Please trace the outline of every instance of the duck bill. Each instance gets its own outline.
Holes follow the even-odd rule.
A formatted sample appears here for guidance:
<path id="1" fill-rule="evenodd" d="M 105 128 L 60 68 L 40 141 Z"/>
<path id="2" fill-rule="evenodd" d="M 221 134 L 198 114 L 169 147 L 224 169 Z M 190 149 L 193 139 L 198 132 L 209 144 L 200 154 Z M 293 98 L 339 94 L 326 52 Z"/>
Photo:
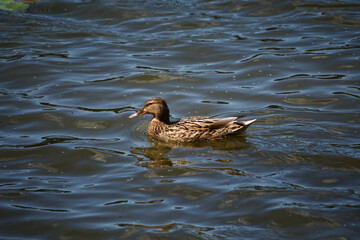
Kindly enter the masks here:
<path id="1" fill-rule="evenodd" d="M 129 116 L 129 118 L 135 118 L 144 114 L 145 114 L 145 112 L 141 110 Z"/>

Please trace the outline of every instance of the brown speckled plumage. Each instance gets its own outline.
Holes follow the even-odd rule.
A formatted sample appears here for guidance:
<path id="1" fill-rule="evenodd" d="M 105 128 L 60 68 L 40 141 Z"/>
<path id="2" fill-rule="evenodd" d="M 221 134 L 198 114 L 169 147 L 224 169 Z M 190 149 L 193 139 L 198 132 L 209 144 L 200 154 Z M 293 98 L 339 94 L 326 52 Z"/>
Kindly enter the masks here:
<path id="1" fill-rule="evenodd" d="M 170 123 L 169 118 L 169 110 L 165 101 L 159 97 L 153 97 L 146 101 L 143 107 L 136 113 L 131 115 L 130 119 L 145 114 L 149 114 L 153 115 L 153 119 L 150 121 L 147 132 L 150 135 L 168 142 L 187 142 L 211 140 L 219 139 L 229 135 L 240 133 L 245 131 L 256 119 L 245 121 L 236 121 L 237 117 L 219 118 L 215 118 L 199 116 L 186 117 L 175 123 Z"/>

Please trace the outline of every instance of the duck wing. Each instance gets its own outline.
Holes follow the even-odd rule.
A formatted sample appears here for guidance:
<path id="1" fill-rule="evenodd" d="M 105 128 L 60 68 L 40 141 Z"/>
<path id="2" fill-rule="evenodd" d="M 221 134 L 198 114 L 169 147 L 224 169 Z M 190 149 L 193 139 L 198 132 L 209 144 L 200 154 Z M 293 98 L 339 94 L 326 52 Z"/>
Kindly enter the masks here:
<path id="1" fill-rule="evenodd" d="M 216 129 L 223 128 L 234 122 L 237 118 L 237 117 L 218 118 L 214 118 L 197 116 L 192 116 L 194 117 L 189 117 L 181 119 L 176 125 L 181 126 L 188 130 L 211 130 Z"/>

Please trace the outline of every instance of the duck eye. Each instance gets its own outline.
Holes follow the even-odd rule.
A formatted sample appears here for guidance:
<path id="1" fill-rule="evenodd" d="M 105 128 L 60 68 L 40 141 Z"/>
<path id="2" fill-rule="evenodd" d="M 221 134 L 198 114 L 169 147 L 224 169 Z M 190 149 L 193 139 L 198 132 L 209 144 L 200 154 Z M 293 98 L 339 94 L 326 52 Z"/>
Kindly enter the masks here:
<path id="1" fill-rule="evenodd" d="M 149 102 L 151 103 L 147 103 L 146 106 L 147 107 L 153 104 L 154 103 Z"/>

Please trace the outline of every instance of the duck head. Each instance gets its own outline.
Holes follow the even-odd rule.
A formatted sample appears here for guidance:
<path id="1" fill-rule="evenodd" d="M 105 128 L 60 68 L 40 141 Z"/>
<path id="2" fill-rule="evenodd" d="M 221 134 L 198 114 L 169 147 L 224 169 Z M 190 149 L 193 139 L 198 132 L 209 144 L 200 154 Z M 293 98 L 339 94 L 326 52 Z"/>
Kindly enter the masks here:
<path id="1" fill-rule="evenodd" d="M 166 103 L 163 98 L 158 97 L 154 97 L 147 100 L 142 108 L 137 112 L 129 116 L 129 118 L 134 118 L 140 116 L 144 114 L 149 114 L 153 115 L 153 117 L 165 123 L 169 124 L 169 109 Z"/>

